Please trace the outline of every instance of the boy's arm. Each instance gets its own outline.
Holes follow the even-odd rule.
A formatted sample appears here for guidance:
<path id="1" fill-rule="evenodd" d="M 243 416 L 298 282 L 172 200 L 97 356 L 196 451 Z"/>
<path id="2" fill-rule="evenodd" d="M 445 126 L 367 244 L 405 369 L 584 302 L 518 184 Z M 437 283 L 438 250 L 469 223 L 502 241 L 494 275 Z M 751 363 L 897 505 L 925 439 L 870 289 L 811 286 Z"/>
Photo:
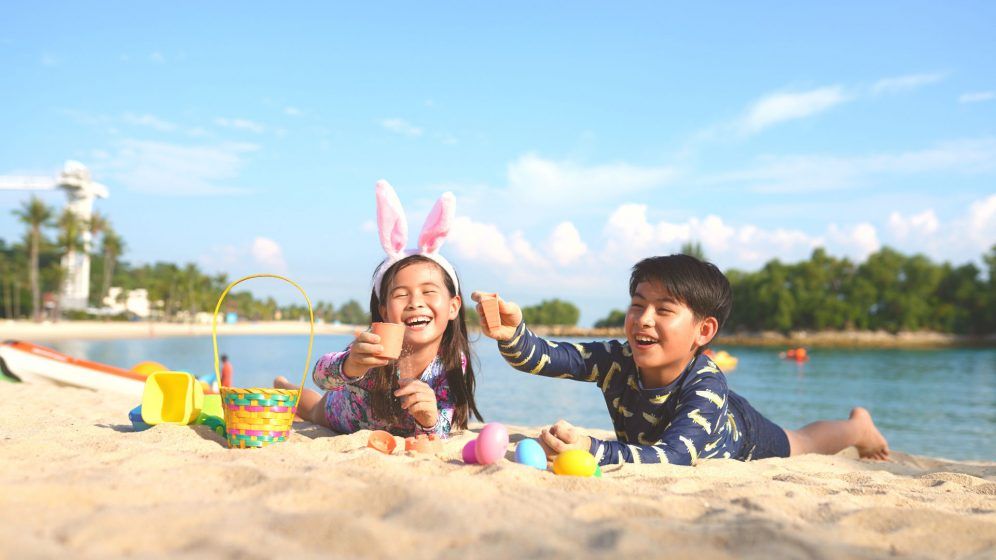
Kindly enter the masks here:
<path id="1" fill-rule="evenodd" d="M 531 332 L 522 321 L 519 324 L 513 336 L 507 340 L 498 340 L 499 351 L 508 364 L 519 371 L 548 377 L 563 378 L 591 382 L 599 382 L 618 360 L 622 358 L 623 350 L 621 345 L 616 342 L 576 343 L 547 341 Z"/>
<path id="2" fill-rule="evenodd" d="M 666 463 L 678 465 L 695 465 L 699 459 L 716 457 L 722 450 L 718 447 L 727 434 L 723 430 L 727 417 L 727 391 L 725 383 L 712 383 L 702 382 L 682 391 L 681 399 L 674 418 L 657 441 L 651 441 L 645 438 L 643 433 L 638 434 L 638 444 L 631 444 L 615 441 L 603 441 L 592 437 L 589 451 L 595 456 L 600 465 L 624 463 Z"/>

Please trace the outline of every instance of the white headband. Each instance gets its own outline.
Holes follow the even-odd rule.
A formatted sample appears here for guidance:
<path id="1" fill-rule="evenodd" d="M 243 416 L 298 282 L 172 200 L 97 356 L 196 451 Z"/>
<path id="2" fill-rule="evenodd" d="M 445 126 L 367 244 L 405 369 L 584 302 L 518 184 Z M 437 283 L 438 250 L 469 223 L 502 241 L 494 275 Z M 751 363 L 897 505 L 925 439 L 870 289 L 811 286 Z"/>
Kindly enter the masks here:
<path id="1" fill-rule="evenodd" d="M 376 183 L 375 190 L 377 206 L 377 220 L 380 242 L 388 257 L 379 265 L 374 275 L 372 287 L 377 298 L 381 299 L 380 288 L 384 274 L 392 266 L 408 256 L 420 255 L 432 260 L 446 272 L 452 281 L 457 294 L 459 294 L 458 280 L 452 265 L 438 252 L 449 232 L 455 211 L 455 196 L 449 192 L 444 193 L 433 207 L 422 228 L 418 241 L 418 248 L 405 250 L 408 234 L 408 225 L 402 205 L 394 190 L 387 181 L 381 180 Z"/>

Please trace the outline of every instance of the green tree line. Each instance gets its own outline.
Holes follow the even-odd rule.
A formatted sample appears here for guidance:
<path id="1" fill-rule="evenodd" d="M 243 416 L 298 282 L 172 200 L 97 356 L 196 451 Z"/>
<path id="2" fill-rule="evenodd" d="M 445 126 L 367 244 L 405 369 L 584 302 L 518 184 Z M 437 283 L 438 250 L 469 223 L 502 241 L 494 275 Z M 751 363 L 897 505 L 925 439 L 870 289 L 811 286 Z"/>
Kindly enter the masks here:
<path id="1" fill-rule="evenodd" d="M 996 244 L 982 258 L 985 270 L 972 263 L 957 265 L 933 262 L 921 254 L 908 256 L 886 247 L 869 256 L 863 263 L 857 264 L 847 259 L 830 256 L 823 248 L 816 248 L 808 260 L 792 264 L 771 260 L 756 272 L 733 270 L 727 271 L 733 293 L 734 305 L 725 330 L 774 331 L 787 332 L 791 330 L 844 330 L 931 331 L 954 334 L 984 335 L 996 332 Z M 625 312 L 615 310 L 594 325 L 604 327 L 623 326 Z"/>
<path id="2" fill-rule="evenodd" d="M 188 320 L 200 312 L 213 312 L 218 298 L 230 281 L 225 274 L 209 275 L 192 262 L 181 266 L 171 263 L 158 262 L 153 264 L 133 265 L 121 259 L 126 247 L 124 239 L 115 231 L 107 217 L 97 213 L 84 223 L 66 209 L 59 214 L 35 196 L 12 212 L 25 227 L 24 238 L 11 244 L 0 238 L 0 317 L 11 319 L 32 318 L 39 321 L 43 315 L 42 295 L 49 292 L 57 297 L 66 272 L 61 262 L 68 253 L 83 251 L 83 232 L 88 230 L 92 236 L 89 304 L 94 307 L 101 307 L 112 286 L 130 289 L 146 289 L 154 313 L 161 320 Z M 257 299 L 248 290 L 229 293 L 222 311 L 231 312 L 252 320 L 307 319 L 307 307 L 303 304 L 279 306 L 273 298 Z M 369 315 L 357 301 L 349 300 L 337 308 L 330 302 L 316 301 L 313 308 L 316 319 L 354 324 L 369 323 Z M 56 318 L 60 315 L 56 298 Z"/>

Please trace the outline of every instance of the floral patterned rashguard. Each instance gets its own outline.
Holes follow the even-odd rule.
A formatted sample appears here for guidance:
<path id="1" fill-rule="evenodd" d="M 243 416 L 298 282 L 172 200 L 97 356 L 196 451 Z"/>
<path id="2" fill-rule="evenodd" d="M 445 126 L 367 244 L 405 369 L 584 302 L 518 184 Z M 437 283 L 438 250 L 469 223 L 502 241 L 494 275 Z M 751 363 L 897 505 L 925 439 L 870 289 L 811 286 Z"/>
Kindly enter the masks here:
<path id="1" fill-rule="evenodd" d="M 441 437 L 447 437 L 451 429 L 455 405 L 449 400 L 449 386 L 441 358 L 437 355 L 417 379 L 433 388 L 437 401 L 438 417 L 436 425 L 425 429 L 409 415 L 404 415 L 400 422 L 394 423 L 387 422 L 373 416 L 370 401 L 370 394 L 375 379 L 369 374 L 356 378 L 348 378 L 342 371 L 342 367 L 349 354 L 348 346 L 344 351 L 326 354 L 319 359 L 313 371 L 313 378 L 316 384 L 327 391 L 324 412 L 331 428 L 339 433 L 351 433 L 366 429 L 387 431 L 395 435 L 404 436 L 435 433 Z"/>

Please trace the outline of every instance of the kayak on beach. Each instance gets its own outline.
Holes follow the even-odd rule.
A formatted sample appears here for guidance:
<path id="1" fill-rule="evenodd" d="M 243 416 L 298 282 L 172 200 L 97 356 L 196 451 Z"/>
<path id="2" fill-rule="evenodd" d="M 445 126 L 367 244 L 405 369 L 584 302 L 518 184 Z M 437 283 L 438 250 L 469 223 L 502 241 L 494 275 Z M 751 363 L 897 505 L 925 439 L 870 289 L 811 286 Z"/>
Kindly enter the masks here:
<path id="1" fill-rule="evenodd" d="M 149 367 L 151 363 L 143 362 L 131 370 L 72 357 L 42 346 L 26 342 L 16 341 L 5 341 L 0 346 L 0 369 L 4 377 L 28 383 L 52 383 L 86 388 L 101 391 L 107 391 L 141 397 L 144 389 L 146 378 L 154 370 L 165 369 L 165 365 L 159 368 Z M 205 391 L 209 393 L 209 385 L 205 384 Z"/>

